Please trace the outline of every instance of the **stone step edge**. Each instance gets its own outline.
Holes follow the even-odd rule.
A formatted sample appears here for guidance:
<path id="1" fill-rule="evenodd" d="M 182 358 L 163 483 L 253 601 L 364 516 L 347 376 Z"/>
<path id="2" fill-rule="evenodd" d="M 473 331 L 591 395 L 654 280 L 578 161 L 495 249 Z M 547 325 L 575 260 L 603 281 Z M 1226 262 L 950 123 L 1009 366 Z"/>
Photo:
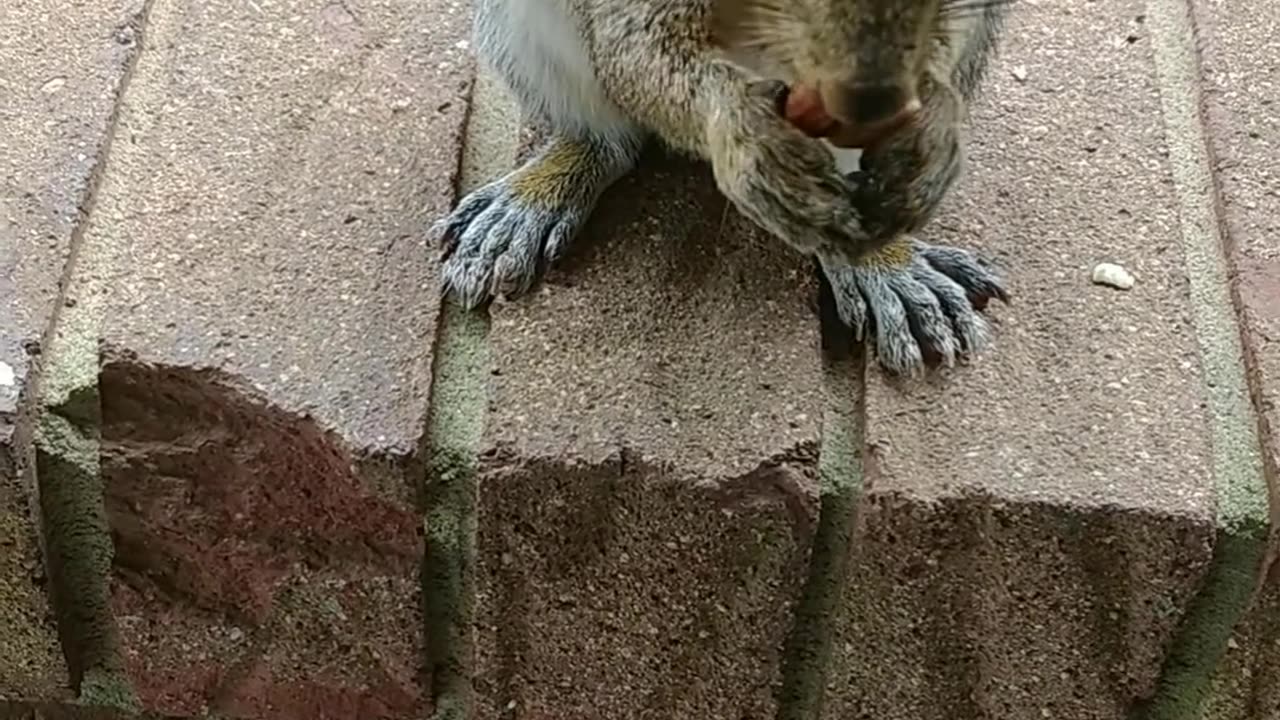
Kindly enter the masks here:
<path id="1" fill-rule="evenodd" d="M 1214 205 L 1196 201 L 1198 187 L 1210 167 L 1199 119 L 1188 110 L 1198 106 L 1197 56 L 1189 44 L 1193 37 L 1188 20 L 1168 6 L 1156 13 L 1158 60 L 1169 141 L 1186 161 L 1174 163 L 1184 220 L 1183 235 L 1194 295 L 1219 294 L 1197 305 L 1196 323 L 1207 372 L 1215 381 L 1210 391 L 1214 422 L 1219 533 L 1208 574 L 1176 635 L 1154 697 L 1134 709 L 1134 718 L 1197 718 L 1234 628 L 1247 612 L 1266 572 L 1269 514 L 1256 417 L 1235 391 L 1247 388 L 1239 330 L 1227 290 L 1225 266 Z M 429 472 L 424 499 L 439 525 L 427 524 L 428 541 L 453 549 L 453 557 L 428 560 L 423 567 L 430 637 L 432 674 L 444 682 L 436 690 L 439 718 L 466 717 L 470 706 L 465 670 L 468 640 L 456 628 L 470 626 L 469 569 L 474 562 L 475 454 L 484 432 L 484 374 L 488 324 L 485 312 L 464 313 L 447 303 L 437 337 L 437 363 L 427 432 Z M 820 624 L 831 608 L 844 571 L 843 559 L 861 490 L 860 443 L 865 410 L 834 402 L 827 408 L 820 463 L 823 502 L 810 575 L 786 649 L 780 719 L 818 716 L 827 654 Z M 474 78 L 460 167 L 459 196 L 511 165 L 520 150 L 515 111 L 496 78 L 481 67 Z M 864 362 L 828 362 L 826 378 L 834 397 L 862 397 L 847 379 L 866 370 Z M 468 408 L 451 401 L 470 396 Z M 1154 0 L 1179 5 L 1183 0 Z"/>
<path id="2" fill-rule="evenodd" d="M 1181 220 L 1181 236 L 1194 310 L 1193 319 L 1207 382 L 1208 414 L 1212 422 L 1217 536 L 1210 568 L 1172 644 L 1154 697 L 1134 709 L 1133 720 L 1191 720 L 1199 718 L 1213 690 L 1213 681 L 1236 629 L 1257 600 L 1262 585 L 1274 561 L 1275 521 L 1280 509 L 1269 507 L 1269 488 L 1280 484 L 1274 469 L 1264 467 L 1262 440 L 1265 430 L 1248 377 L 1249 353 L 1245 352 L 1237 299 L 1231 290 L 1221 198 L 1203 117 L 1202 74 L 1196 33 L 1188 0 L 1149 0 L 1149 17 L 1167 141 Z"/>
<path id="3" fill-rule="evenodd" d="M 107 599 L 107 574 L 110 570 L 111 544 L 102 498 L 97 439 L 100 409 L 97 385 L 96 338 L 92 321 L 93 307 L 78 302 L 77 294 L 101 296 L 75 284 L 74 277 L 81 264 L 85 233 L 118 129 L 120 110 L 143 47 L 147 22 L 154 0 L 145 0 L 135 13 L 124 19 L 120 29 L 131 29 L 135 38 L 116 86 L 107 90 L 114 101 L 99 151 L 79 202 L 79 221 L 73 229 L 69 252 L 62 271 L 55 308 L 41 340 L 42 355 L 32 373 L 23 413 L 31 449 L 32 467 L 26 469 L 32 506 L 60 642 L 74 690 L 82 701 L 130 710 L 139 708 L 136 694 L 124 674 L 119 644 Z"/>

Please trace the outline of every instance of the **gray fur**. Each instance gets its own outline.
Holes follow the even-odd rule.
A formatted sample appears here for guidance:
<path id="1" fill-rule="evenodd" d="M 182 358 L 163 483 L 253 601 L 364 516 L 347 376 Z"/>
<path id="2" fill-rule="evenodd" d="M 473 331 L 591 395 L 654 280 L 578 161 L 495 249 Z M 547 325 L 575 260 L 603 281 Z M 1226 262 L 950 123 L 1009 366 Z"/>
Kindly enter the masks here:
<path id="1" fill-rule="evenodd" d="M 517 169 L 468 195 L 437 226 L 444 252 L 443 288 L 470 309 L 497 295 L 515 296 L 527 291 L 550 264 L 563 255 L 593 211 L 601 193 L 634 167 L 643 139 L 654 135 L 672 148 L 710 161 L 718 188 L 747 217 L 800 252 L 819 257 L 835 291 L 839 313 L 860 338 L 874 319 L 882 359 L 890 369 L 910 372 L 922 364 L 921 342 L 934 347 L 947 362 L 985 337 L 985 324 L 962 297 L 977 290 L 1004 298 L 1003 288 L 972 256 L 901 251 L 905 235 L 929 219 L 961 171 L 963 149 L 958 128 L 996 38 L 1003 4 L 946 16 L 946 0 L 761 0 L 476 0 L 475 47 L 519 101 L 524 112 L 551 127 L 549 143 Z M 777 86 L 728 61 L 709 36 L 713 13 L 733 4 L 765 3 L 785 14 L 775 47 L 759 44 L 773 67 L 796 70 L 798 48 L 809 63 L 836 69 L 857 59 L 864 72 L 917 67 L 924 111 L 919 125 L 864 153 L 861 171 L 845 176 L 836 168 L 829 145 L 798 132 L 779 113 Z M 888 256 L 910 260 L 898 268 L 884 261 Z M 805 32 L 820 17 L 823 32 Z M 818 38 L 817 46 L 800 47 L 803 38 Z M 851 32 L 829 32 L 844 22 Z M 931 27 L 908 27 L 927 20 Z"/>
<path id="2" fill-rule="evenodd" d="M 895 373 L 914 373 L 923 367 L 923 347 L 937 354 L 944 365 L 951 366 L 959 357 L 984 351 L 990 343 L 989 325 L 972 305 L 971 297 L 1006 298 L 1003 281 L 993 269 L 967 251 L 915 241 L 910 264 L 906 267 L 824 267 L 824 272 L 831 286 L 842 321 L 850 326 L 859 340 L 866 334 L 869 322 L 875 322 L 876 354 L 882 366 Z"/>
<path id="3" fill-rule="evenodd" d="M 528 291 L 549 266 L 560 259 L 587 220 L 600 194 L 611 184 L 633 168 L 639 153 L 639 144 L 573 140 L 566 136 L 555 137 L 523 166 L 467 195 L 450 215 L 437 224 L 436 231 L 443 245 L 442 292 L 453 294 L 464 307 L 471 310 L 495 296 L 516 297 Z M 538 171 L 545 157 L 568 146 L 574 148 L 575 164 L 560 168 L 564 177 L 548 187 L 542 196 L 522 195 L 515 190 L 522 176 Z"/>

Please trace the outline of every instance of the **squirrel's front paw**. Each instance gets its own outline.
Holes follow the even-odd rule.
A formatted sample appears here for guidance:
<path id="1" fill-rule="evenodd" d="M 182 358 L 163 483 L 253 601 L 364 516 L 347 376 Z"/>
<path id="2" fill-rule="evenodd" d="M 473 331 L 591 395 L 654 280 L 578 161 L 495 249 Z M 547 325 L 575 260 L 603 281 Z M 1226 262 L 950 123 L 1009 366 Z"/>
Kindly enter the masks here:
<path id="1" fill-rule="evenodd" d="M 513 297 L 526 291 L 539 276 L 548 261 L 558 258 L 582 225 L 589 208 L 568 204 L 546 207 L 524 197 L 516 190 L 515 173 L 477 189 L 464 197 L 455 210 L 437 225 L 435 231 L 439 238 L 443 254 L 442 274 L 443 292 L 453 294 L 466 309 L 471 309 L 498 295 Z"/>
<path id="2" fill-rule="evenodd" d="M 633 165 L 638 148 L 627 144 L 583 141 L 557 137 L 519 169 L 468 194 L 450 214 L 437 223 L 434 229 L 442 249 L 442 292 L 454 295 L 469 310 L 495 296 L 514 297 L 527 292 L 547 268 L 562 257 L 591 214 L 600 192 Z"/>
<path id="3" fill-rule="evenodd" d="M 957 357 L 982 351 L 990 342 L 989 326 L 980 313 L 992 298 L 1008 303 L 1008 294 L 1000 277 L 987 262 L 967 250 L 902 239 L 850 266 L 823 260 L 822 267 L 831 287 L 840 318 L 860 340 L 873 332 L 879 362 L 893 373 L 916 374 L 927 362 L 953 365 Z"/>
<path id="4" fill-rule="evenodd" d="M 860 254 L 876 246 L 864 230 L 854 203 L 856 186 L 839 173 L 830 150 L 820 141 L 807 137 L 784 119 L 778 105 L 783 99 L 784 84 L 765 82 L 752 84 L 736 102 L 723 102 L 710 123 L 708 136 L 712 167 L 719 189 L 749 219 L 803 253 L 819 253 L 853 262 Z"/>

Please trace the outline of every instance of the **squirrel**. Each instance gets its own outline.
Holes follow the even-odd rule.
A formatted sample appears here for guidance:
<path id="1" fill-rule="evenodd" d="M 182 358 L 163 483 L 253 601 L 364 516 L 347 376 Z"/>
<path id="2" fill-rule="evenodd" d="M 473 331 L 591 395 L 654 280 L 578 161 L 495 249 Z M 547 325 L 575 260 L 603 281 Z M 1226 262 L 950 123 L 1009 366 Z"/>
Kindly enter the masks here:
<path id="1" fill-rule="evenodd" d="M 434 226 L 442 256 L 442 290 L 470 310 L 498 295 L 512 298 L 525 292 L 569 249 L 605 189 L 635 168 L 645 141 L 654 135 L 672 149 L 709 161 L 718 188 L 742 214 L 801 253 L 814 256 L 831 289 L 836 311 L 858 340 L 873 335 L 879 363 L 892 373 L 917 373 L 928 357 L 948 364 L 989 344 L 989 327 L 980 312 L 992 297 L 1009 302 L 1003 281 L 989 263 L 967 250 L 925 243 L 910 235 L 930 220 L 964 164 L 961 125 L 997 44 L 1009 0 L 476 0 L 472 44 L 517 99 L 524 113 L 543 119 L 551 135 L 522 165 L 466 195 Z M 819 102 L 837 130 L 816 138 L 786 117 L 794 92 Z"/>

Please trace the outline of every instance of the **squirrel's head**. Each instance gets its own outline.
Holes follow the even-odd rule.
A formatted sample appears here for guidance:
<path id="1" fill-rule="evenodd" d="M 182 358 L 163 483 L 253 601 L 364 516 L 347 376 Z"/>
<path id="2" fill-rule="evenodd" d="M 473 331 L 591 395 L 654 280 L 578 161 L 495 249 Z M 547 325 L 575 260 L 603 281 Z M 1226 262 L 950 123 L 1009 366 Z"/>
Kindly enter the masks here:
<path id="1" fill-rule="evenodd" d="M 962 18 L 981 12 L 988 5 L 1009 0 L 713 0 L 712 30 L 718 45 L 739 55 L 745 54 L 772 71 L 788 76 L 781 78 L 816 89 L 829 116 L 849 126 L 870 127 L 894 124 L 919 110 L 918 86 L 937 45 L 947 43 Z"/>

